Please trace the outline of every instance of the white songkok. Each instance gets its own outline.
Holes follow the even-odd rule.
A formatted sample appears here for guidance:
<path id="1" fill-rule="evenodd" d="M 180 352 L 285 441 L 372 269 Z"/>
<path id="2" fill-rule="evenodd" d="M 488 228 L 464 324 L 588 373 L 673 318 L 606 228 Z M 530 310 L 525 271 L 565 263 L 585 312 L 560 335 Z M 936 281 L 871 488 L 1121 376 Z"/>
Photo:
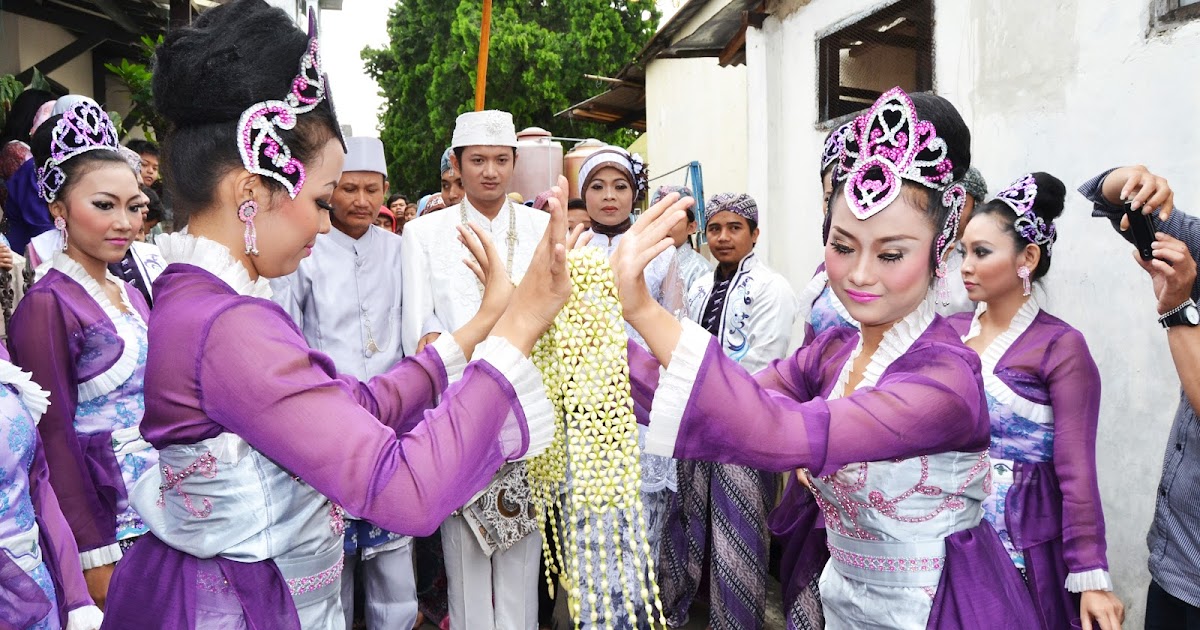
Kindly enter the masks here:
<path id="1" fill-rule="evenodd" d="M 487 110 L 476 112 L 468 112 L 458 116 L 452 138 L 452 148 L 457 148 L 469 146 L 502 146 L 517 147 L 517 138 L 512 115 L 507 112 L 495 110 Z"/>
<path id="2" fill-rule="evenodd" d="M 387 177 L 387 168 L 383 144 L 379 138 L 360 136 L 345 138 L 347 152 L 344 163 L 343 172 L 374 172 L 379 173 Z"/>

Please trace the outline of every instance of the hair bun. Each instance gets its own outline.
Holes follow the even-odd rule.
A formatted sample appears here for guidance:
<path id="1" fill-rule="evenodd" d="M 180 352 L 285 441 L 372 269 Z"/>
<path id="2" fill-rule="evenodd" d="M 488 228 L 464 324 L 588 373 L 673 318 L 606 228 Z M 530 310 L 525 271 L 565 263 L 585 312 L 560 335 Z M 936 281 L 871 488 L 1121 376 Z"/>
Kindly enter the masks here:
<path id="1" fill-rule="evenodd" d="M 1056 177 L 1046 172 L 1034 172 L 1032 175 L 1037 185 L 1037 194 L 1033 206 L 1034 212 L 1049 224 L 1060 217 L 1064 210 L 1066 195 L 1066 188 L 1064 183 Z"/>
<path id="2" fill-rule="evenodd" d="M 190 26 L 170 31 L 155 53 L 152 87 L 155 109 L 176 127 L 236 121 L 244 110 L 257 102 L 282 99 L 287 93 L 307 44 L 307 37 L 282 10 L 269 5 L 263 0 L 237 0 L 205 12 Z"/>

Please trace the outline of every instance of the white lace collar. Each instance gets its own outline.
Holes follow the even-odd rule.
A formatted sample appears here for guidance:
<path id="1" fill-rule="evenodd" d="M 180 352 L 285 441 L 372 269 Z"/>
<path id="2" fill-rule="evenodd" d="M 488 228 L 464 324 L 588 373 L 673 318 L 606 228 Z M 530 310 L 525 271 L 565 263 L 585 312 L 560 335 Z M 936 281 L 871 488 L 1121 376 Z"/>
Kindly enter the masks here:
<path id="1" fill-rule="evenodd" d="M 61 251 L 55 253 L 51 261 L 49 268 L 55 269 L 69 277 L 85 289 L 89 295 L 101 308 L 108 317 L 115 323 L 126 313 L 130 314 L 144 327 L 145 323 L 140 312 L 135 309 L 130 302 L 126 283 L 115 276 L 106 268 L 105 273 L 106 280 L 115 284 L 119 288 L 121 303 L 125 313 L 112 302 L 102 286 L 76 261 Z"/>
<path id="2" fill-rule="evenodd" d="M 863 379 L 855 388 L 873 387 L 888 367 L 897 359 L 906 353 L 912 345 L 928 328 L 936 314 L 931 294 L 911 313 L 893 325 L 884 335 L 864 372 Z M 860 331 L 856 347 L 847 359 L 835 384 L 827 399 L 843 398 L 853 364 L 863 350 L 863 338 Z"/>
<path id="3" fill-rule="evenodd" d="M 31 374 L 22 370 L 11 362 L 4 360 L 0 360 L 0 384 L 5 384 L 13 386 L 21 400 L 30 413 L 36 426 L 49 405 L 49 393 L 38 385 L 32 378 Z"/>
<path id="4" fill-rule="evenodd" d="M 202 237 L 193 236 L 184 232 L 160 235 L 155 241 L 167 263 L 178 263 L 187 264 L 202 268 L 224 282 L 240 295 L 270 299 L 272 294 L 268 280 L 260 276 L 257 281 L 252 281 L 244 265 L 233 256 L 227 247 L 215 241 Z"/>
<path id="5" fill-rule="evenodd" d="M 1015 341 L 1024 334 L 1040 311 L 1040 307 L 1034 297 L 1030 296 L 1014 315 L 1007 330 L 996 337 L 981 355 L 983 370 L 984 375 L 993 373 L 997 365 Z M 980 302 L 977 307 L 969 331 L 963 338 L 964 342 L 981 335 L 980 316 L 987 311 L 987 302 Z"/>

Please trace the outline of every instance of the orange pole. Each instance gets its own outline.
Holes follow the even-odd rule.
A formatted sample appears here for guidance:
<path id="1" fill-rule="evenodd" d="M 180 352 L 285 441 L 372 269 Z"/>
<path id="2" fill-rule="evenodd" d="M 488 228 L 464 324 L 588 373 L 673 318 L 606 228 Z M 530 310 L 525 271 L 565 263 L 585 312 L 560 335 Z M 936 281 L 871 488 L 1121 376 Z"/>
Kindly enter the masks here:
<path id="1" fill-rule="evenodd" d="M 484 110 L 489 47 L 490 43 L 490 29 L 492 0 L 483 0 L 483 11 L 481 29 L 481 36 L 477 67 L 477 75 L 475 95 L 475 110 L 480 111 Z"/>

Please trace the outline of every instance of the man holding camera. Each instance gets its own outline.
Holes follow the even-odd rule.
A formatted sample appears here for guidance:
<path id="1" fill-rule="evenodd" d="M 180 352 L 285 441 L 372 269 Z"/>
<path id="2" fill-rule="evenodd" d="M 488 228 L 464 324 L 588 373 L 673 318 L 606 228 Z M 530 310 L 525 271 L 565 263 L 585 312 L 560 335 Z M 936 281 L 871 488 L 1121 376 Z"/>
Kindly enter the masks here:
<path id="1" fill-rule="evenodd" d="M 1151 260 L 1144 260 L 1136 251 L 1133 256 L 1152 278 L 1161 324 L 1166 329 L 1169 346 L 1181 384 L 1181 399 L 1167 445 L 1162 477 L 1157 490 L 1155 516 L 1148 535 L 1149 567 L 1152 578 L 1147 597 L 1145 629 L 1151 630 L 1200 629 L 1200 544 L 1200 422 L 1195 409 L 1200 406 L 1200 315 L 1195 300 L 1200 299 L 1200 287 L 1196 282 L 1197 265 L 1195 257 L 1200 251 L 1200 219 L 1180 212 L 1173 212 L 1173 194 L 1165 179 L 1149 172 L 1144 166 L 1115 168 L 1087 182 L 1078 190 L 1094 204 L 1093 216 L 1108 218 L 1127 240 L 1134 241 L 1130 221 L 1138 222 L 1148 217 L 1156 237 L 1150 245 Z"/>

